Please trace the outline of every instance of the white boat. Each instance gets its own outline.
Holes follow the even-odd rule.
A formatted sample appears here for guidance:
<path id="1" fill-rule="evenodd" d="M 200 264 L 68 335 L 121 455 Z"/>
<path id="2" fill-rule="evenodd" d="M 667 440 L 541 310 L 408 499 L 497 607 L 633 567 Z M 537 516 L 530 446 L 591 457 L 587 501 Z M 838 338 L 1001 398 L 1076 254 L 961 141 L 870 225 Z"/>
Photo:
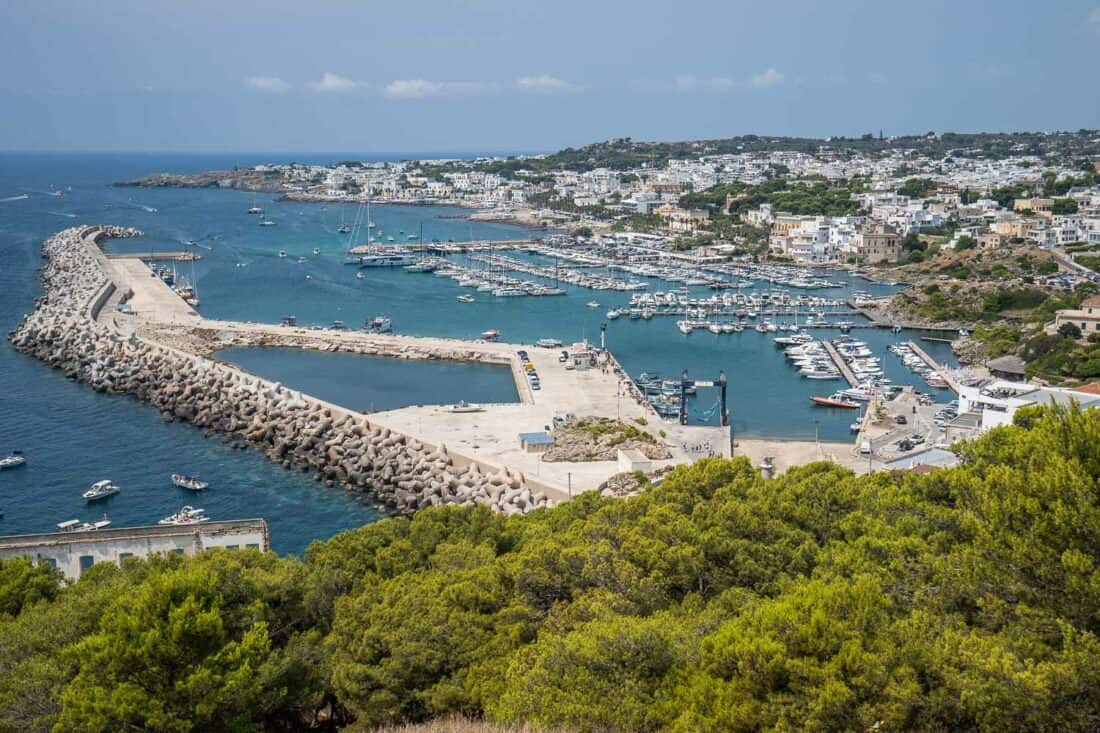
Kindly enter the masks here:
<path id="1" fill-rule="evenodd" d="M 80 532 L 93 531 L 106 528 L 112 523 L 104 514 L 104 519 L 94 522 L 82 522 L 77 519 L 73 519 L 61 522 L 56 525 L 59 532 Z"/>
<path id="2" fill-rule="evenodd" d="M 464 303 L 471 303 L 475 301 L 474 295 L 469 294 L 464 294 L 457 296 L 457 300 Z"/>
<path id="3" fill-rule="evenodd" d="M 498 330 L 494 329 L 489 329 L 481 334 L 480 338 L 485 341 L 494 341 L 498 340 L 500 335 Z"/>
<path id="4" fill-rule="evenodd" d="M 388 333 L 393 331 L 393 326 L 392 319 L 386 316 L 377 316 L 369 320 L 364 325 L 365 329 L 373 333 Z"/>
<path id="5" fill-rule="evenodd" d="M 358 263 L 360 267 L 396 267 L 409 265 L 415 263 L 415 259 L 412 255 L 392 254 L 379 254 L 377 255 L 365 255 L 359 258 Z"/>
<path id="6" fill-rule="evenodd" d="M 314 255 L 319 255 L 320 253 L 320 249 L 316 247 L 312 249 L 312 251 Z"/>
<path id="7" fill-rule="evenodd" d="M 620 314 L 620 310 L 615 309 L 607 311 L 606 316 L 609 320 L 613 320 L 619 318 Z"/>
<path id="8" fill-rule="evenodd" d="M 249 214 L 254 214 L 258 215 L 263 213 L 263 209 L 255 204 L 249 208 L 247 212 Z"/>
<path id="9" fill-rule="evenodd" d="M 14 450 L 7 456 L 3 458 L 0 458 L 0 470 L 18 467 L 23 465 L 27 462 L 24 453 L 18 450 Z"/>
<path id="10" fill-rule="evenodd" d="M 284 250 L 279 250 L 278 255 L 279 258 L 286 258 L 288 253 Z"/>
<path id="11" fill-rule="evenodd" d="M 365 277 L 364 273 L 361 271 L 356 273 L 356 279 L 363 280 Z"/>
<path id="12" fill-rule="evenodd" d="M 693 330 L 693 326 L 690 322 L 682 320 L 677 322 L 677 327 L 682 333 L 686 334 L 690 334 Z"/>
<path id="13" fill-rule="evenodd" d="M 101 480 L 91 485 L 88 490 L 83 493 L 82 497 L 88 501 L 93 501 L 102 499 L 120 492 L 120 488 L 109 480 Z"/>
<path id="14" fill-rule="evenodd" d="M 201 491 L 208 487 L 209 483 L 201 481 L 197 476 L 174 474 L 171 477 L 173 483 L 176 487 L 194 491 Z"/>
<path id="15" fill-rule="evenodd" d="M 541 338 L 536 341 L 534 345 L 540 348 L 560 348 L 563 344 L 560 339 L 552 338 Z"/>
<path id="16" fill-rule="evenodd" d="M 492 291 L 492 295 L 496 297 L 519 297 L 526 296 L 527 292 L 519 288 L 497 288 Z"/>
<path id="17" fill-rule="evenodd" d="M 589 301 L 586 305 L 587 307 L 592 308 L 597 308 L 601 305 L 598 302 L 594 301 Z"/>
<path id="18" fill-rule="evenodd" d="M 461 401 L 456 404 L 449 407 L 449 411 L 453 413 L 466 413 L 481 412 L 485 409 L 478 404 L 468 403 L 464 401 Z"/>
<path id="19" fill-rule="evenodd" d="M 274 226 L 275 222 L 265 217 L 259 221 L 259 226 L 266 227 Z"/>
<path id="20" fill-rule="evenodd" d="M 184 506 L 177 512 L 158 521 L 158 525 L 189 525 L 209 521 L 209 517 L 205 516 L 204 510 L 200 508 L 194 508 L 190 506 Z"/>
<path id="21" fill-rule="evenodd" d="M 350 228 L 347 224 L 343 224 L 338 228 L 337 232 L 343 234 L 348 233 L 352 230 Z"/>

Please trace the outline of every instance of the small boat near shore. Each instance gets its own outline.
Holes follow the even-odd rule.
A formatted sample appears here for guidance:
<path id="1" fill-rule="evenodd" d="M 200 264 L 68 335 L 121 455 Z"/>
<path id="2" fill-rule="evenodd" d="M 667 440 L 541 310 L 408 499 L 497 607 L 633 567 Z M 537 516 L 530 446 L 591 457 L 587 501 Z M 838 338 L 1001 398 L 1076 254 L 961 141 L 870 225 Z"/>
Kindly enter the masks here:
<path id="1" fill-rule="evenodd" d="M 191 525 L 209 521 L 209 517 L 206 516 L 204 509 L 192 507 L 188 505 L 183 507 L 177 512 L 166 517 L 158 521 L 158 525 L 168 526 Z"/>
<path id="2" fill-rule="evenodd" d="M 493 342 L 498 340 L 500 336 L 499 331 L 495 329 L 490 329 L 483 332 L 480 336 L 481 340 Z"/>
<path id="3" fill-rule="evenodd" d="M 25 454 L 19 450 L 13 450 L 9 455 L 3 458 L 0 458 L 0 470 L 14 468 L 25 465 L 26 461 Z"/>
<path id="4" fill-rule="evenodd" d="M 174 486 L 192 491 L 201 491 L 207 488 L 209 484 L 200 480 L 197 476 L 182 474 L 172 474 L 171 479 Z"/>
<path id="5" fill-rule="evenodd" d="M 472 413 L 485 411 L 481 405 L 459 401 L 459 402 L 449 407 L 448 411 L 452 413 Z"/>
<path id="6" fill-rule="evenodd" d="M 835 393 L 829 397 L 817 396 L 811 396 L 810 400 L 819 406 L 850 409 L 859 409 L 861 405 L 858 401 L 849 399 L 838 393 Z"/>
<path id="7" fill-rule="evenodd" d="M 83 532 L 99 530 L 107 527 L 112 523 L 104 513 L 103 519 L 93 522 L 83 522 L 77 519 L 68 520 L 61 522 L 56 525 L 59 532 Z"/>
<path id="8" fill-rule="evenodd" d="M 121 492 L 121 488 L 112 483 L 109 479 L 94 482 L 81 496 L 88 501 L 94 501 L 99 500 Z"/>

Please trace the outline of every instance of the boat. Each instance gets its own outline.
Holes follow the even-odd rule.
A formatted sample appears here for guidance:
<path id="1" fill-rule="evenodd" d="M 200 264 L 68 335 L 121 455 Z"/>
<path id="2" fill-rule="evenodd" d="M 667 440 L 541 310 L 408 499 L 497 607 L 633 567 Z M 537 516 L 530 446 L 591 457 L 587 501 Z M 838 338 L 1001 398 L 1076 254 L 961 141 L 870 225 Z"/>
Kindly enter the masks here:
<path id="1" fill-rule="evenodd" d="M 415 263 L 415 258 L 409 255 L 397 254 L 377 254 L 375 255 L 365 255 L 358 258 L 358 264 L 361 268 L 374 267 L 403 267 Z"/>
<path id="2" fill-rule="evenodd" d="M 188 505 L 183 507 L 177 512 L 166 517 L 158 521 L 158 525 L 189 525 L 209 521 L 209 517 L 205 516 L 204 510 L 200 508 L 194 508 Z"/>
<path id="3" fill-rule="evenodd" d="M 279 250 L 278 255 L 279 258 L 285 258 L 288 256 L 286 251 L 284 250 Z"/>
<path id="4" fill-rule="evenodd" d="M 534 345 L 540 348 L 559 348 L 563 345 L 561 340 L 553 338 L 543 338 L 537 340 Z"/>
<path id="5" fill-rule="evenodd" d="M 597 308 L 601 305 L 598 302 L 594 301 L 590 301 L 585 305 L 589 308 Z"/>
<path id="6" fill-rule="evenodd" d="M 56 525 L 59 532 L 82 532 L 99 530 L 107 527 L 112 523 L 104 513 L 104 519 L 94 522 L 82 522 L 77 519 L 68 520 L 61 522 Z"/>
<path id="7" fill-rule="evenodd" d="M 360 271 L 356 273 L 356 279 L 361 280 L 365 278 L 364 272 Z"/>
<path id="8" fill-rule="evenodd" d="M 293 327 L 297 325 L 296 317 L 292 315 L 286 315 L 281 320 L 281 326 Z"/>
<path id="9" fill-rule="evenodd" d="M 373 333 L 389 333 L 393 331 L 393 326 L 392 319 L 386 316 L 379 315 L 369 320 L 364 325 L 365 329 Z"/>
<path id="10" fill-rule="evenodd" d="M 9 455 L 3 458 L 0 458 L 0 470 L 18 467 L 24 465 L 26 462 L 26 458 L 23 452 L 18 450 L 13 450 Z"/>
<path id="11" fill-rule="evenodd" d="M 120 492 L 120 488 L 108 479 L 96 482 L 90 486 L 88 490 L 81 495 L 86 501 L 93 501 L 105 498 Z"/>
<path id="12" fill-rule="evenodd" d="M 474 302 L 475 299 L 473 295 L 469 294 L 463 294 L 458 296 L 457 295 L 457 300 L 464 303 L 469 303 Z"/>
<path id="13" fill-rule="evenodd" d="M 263 209 L 254 203 L 247 211 L 248 214 L 254 214 L 256 215 L 263 214 Z"/>
<path id="14" fill-rule="evenodd" d="M 619 318 L 620 314 L 620 311 L 616 309 L 611 310 L 607 311 L 606 316 L 609 320 L 613 320 Z"/>
<path id="15" fill-rule="evenodd" d="M 266 227 L 274 226 L 275 222 L 265 217 L 259 221 L 259 226 Z"/>
<path id="16" fill-rule="evenodd" d="M 490 329 L 485 331 L 481 334 L 480 338 L 485 341 L 494 341 L 498 340 L 500 335 L 498 330 L 494 329 Z"/>
<path id="17" fill-rule="evenodd" d="M 481 412 L 485 409 L 478 404 L 468 403 L 464 401 L 459 401 L 458 403 L 449 407 L 449 412 L 456 413 L 466 413 Z"/>
<path id="18" fill-rule="evenodd" d="M 194 491 L 201 491 L 207 488 L 209 484 L 202 481 L 196 476 L 181 474 L 173 474 L 171 477 L 173 483 L 176 487 Z"/>
<path id="19" fill-rule="evenodd" d="M 816 396 L 809 397 L 815 404 L 828 407 L 844 408 L 849 409 L 857 409 L 861 406 L 859 402 L 846 398 L 840 394 L 836 393 L 828 397 Z"/>
<path id="20" fill-rule="evenodd" d="M 312 251 L 313 254 L 315 255 L 319 255 L 320 253 L 320 248 L 316 247 L 314 247 Z"/>

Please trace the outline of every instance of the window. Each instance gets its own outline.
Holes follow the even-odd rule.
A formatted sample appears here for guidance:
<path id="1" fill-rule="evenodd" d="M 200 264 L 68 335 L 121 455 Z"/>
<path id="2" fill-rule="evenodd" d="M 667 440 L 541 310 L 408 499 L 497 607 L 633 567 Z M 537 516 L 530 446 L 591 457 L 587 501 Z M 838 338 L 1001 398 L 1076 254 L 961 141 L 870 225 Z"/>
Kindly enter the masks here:
<path id="1" fill-rule="evenodd" d="M 230 544 L 232 545 L 227 545 L 226 544 L 225 549 L 230 551 L 234 551 L 239 549 L 239 545 L 235 544 Z"/>
<path id="2" fill-rule="evenodd" d="M 44 562 L 49 565 L 53 568 L 57 568 L 57 563 L 56 559 L 52 558 L 42 558 L 41 562 Z"/>
<path id="3" fill-rule="evenodd" d="M 182 548 L 176 548 L 171 551 L 175 554 L 182 555 L 184 554 L 184 549 Z"/>
<path id="4" fill-rule="evenodd" d="M 245 548 L 252 549 L 259 549 L 259 544 L 257 543 L 247 543 Z"/>
<path id="5" fill-rule="evenodd" d="M 133 553 L 127 552 L 120 552 L 119 555 L 119 563 L 121 564 L 126 559 L 134 556 Z"/>
<path id="6" fill-rule="evenodd" d="M 94 558 L 90 555 L 84 555 L 79 558 L 79 565 L 82 574 L 86 570 L 92 567 L 94 563 Z"/>

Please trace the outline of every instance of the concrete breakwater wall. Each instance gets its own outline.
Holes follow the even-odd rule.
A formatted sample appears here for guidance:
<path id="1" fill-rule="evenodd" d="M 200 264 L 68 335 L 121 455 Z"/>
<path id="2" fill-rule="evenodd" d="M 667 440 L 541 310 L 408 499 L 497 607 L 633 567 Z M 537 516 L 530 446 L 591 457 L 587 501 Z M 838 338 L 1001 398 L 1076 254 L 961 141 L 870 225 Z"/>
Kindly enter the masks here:
<path id="1" fill-rule="evenodd" d="M 371 423 L 366 417 L 352 414 L 212 360 L 131 335 L 125 336 L 88 316 L 111 283 L 95 241 L 102 236 L 135 236 L 134 230 L 102 228 L 98 231 L 68 229 L 46 240 L 43 249 L 48 261 L 41 274 L 46 293 L 9 337 L 15 348 L 102 392 L 131 395 L 157 406 L 164 418 L 184 420 L 213 433 L 227 434 L 237 445 L 256 447 L 284 466 L 312 472 L 318 480 L 369 493 L 392 511 L 405 512 L 429 505 L 479 503 L 512 515 L 551 503 L 546 496 L 528 486 L 523 476 L 503 468 L 491 473 L 472 463 L 459 470 L 444 446 L 433 447 Z"/>

